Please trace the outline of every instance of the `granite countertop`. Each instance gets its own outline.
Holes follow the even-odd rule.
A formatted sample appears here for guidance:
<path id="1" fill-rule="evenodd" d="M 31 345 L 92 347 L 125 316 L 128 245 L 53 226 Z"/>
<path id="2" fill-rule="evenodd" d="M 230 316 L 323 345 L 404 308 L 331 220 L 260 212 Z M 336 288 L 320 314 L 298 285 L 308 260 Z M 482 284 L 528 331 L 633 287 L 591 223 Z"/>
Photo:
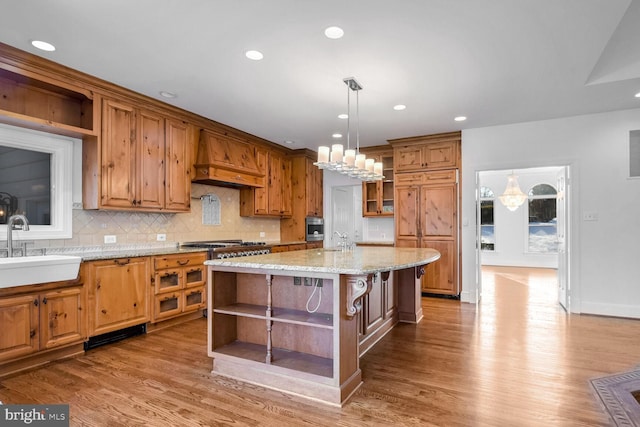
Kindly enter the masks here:
<path id="1" fill-rule="evenodd" d="M 440 259 L 440 253 L 434 249 L 422 248 L 370 247 L 357 247 L 348 252 L 343 252 L 333 249 L 312 249 L 301 251 L 287 252 L 226 259 L 209 260 L 204 263 L 213 267 L 217 266 L 289 271 L 297 271 L 348 274 L 367 274 L 393 270 L 398 270 L 427 264 Z"/>
<path id="2" fill-rule="evenodd" d="M 182 248 L 175 244 L 163 246 L 135 245 L 135 244 L 130 245 L 99 246 L 83 247 L 53 248 L 46 248 L 45 253 L 48 255 L 63 255 L 80 256 L 83 261 L 102 260 L 104 259 L 127 258 L 161 255 L 202 252 L 206 252 L 207 248 Z"/>

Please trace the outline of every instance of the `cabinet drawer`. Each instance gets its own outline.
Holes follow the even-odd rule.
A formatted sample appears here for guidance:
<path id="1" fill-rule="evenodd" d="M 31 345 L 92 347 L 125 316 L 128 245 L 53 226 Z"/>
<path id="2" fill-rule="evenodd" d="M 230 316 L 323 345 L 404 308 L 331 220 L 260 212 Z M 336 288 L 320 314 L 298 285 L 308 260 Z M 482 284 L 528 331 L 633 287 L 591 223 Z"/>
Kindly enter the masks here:
<path id="1" fill-rule="evenodd" d="M 395 185 L 403 185 L 422 184 L 423 180 L 424 173 L 404 173 L 400 174 L 395 174 Z"/>
<path id="2" fill-rule="evenodd" d="M 162 294 L 155 296 L 154 313 L 154 320 L 157 320 L 173 316 L 182 313 L 182 303 L 181 292 L 174 292 L 172 293 L 168 293 Z"/>
<path id="3" fill-rule="evenodd" d="M 424 173 L 423 184 L 444 183 L 451 183 L 456 182 L 456 170 L 445 170 L 441 171 L 428 172 Z"/>
<path id="4" fill-rule="evenodd" d="M 185 290 L 183 294 L 184 298 L 183 302 L 184 312 L 200 309 L 205 307 L 206 303 L 206 291 L 204 286 L 196 288 L 192 288 Z"/>
<path id="5" fill-rule="evenodd" d="M 184 273 L 184 281 L 185 287 L 189 287 L 204 286 L 206 283 L 206 271 L 204 265 L 199 265 L 197 266 L 183 269 Z"/>
<path id="6" fill-rule="evenodd" d="M 182 280 L 183 272 L 181 269 L 172 269 L 168 270 L 162 270 L 155 273 L 154 278 L 154 285 L 155 293 L 161 293 L 175 291 L 181 289 L 183 286 L 183 278 Z"/>
<path id="7" fill-rule="evenodd" d="M 154 269 L 158 270 L 161 269 L 173 268 L 182 267 L 193 265 L 203 264 L 206 259 L 206 253 L 196 253 L 187 255 L 183 254 L 169 255 L 164 256 L 154 257 Z"/>

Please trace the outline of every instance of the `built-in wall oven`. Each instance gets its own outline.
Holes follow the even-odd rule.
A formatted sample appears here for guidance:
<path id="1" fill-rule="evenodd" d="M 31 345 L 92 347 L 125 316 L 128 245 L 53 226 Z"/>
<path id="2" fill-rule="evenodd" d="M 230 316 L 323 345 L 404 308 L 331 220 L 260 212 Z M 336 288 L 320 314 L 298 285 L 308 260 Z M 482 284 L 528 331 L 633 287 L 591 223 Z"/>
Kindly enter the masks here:
<path id="1" fill-rule="evenodd" d="M 319 217 L 306 217 L 305 223 L 306 227 L 306 241 L 317 241 L 324 240 L 324 219 Z"/>

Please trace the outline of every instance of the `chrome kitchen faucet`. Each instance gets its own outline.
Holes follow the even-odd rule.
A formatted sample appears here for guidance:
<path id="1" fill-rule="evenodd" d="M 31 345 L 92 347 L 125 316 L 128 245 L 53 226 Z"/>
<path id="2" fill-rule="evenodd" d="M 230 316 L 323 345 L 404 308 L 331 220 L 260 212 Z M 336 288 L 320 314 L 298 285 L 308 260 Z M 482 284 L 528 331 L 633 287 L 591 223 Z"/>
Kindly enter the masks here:
<path id="1" fill-rule="evenodd" d="M 7 222 L 7 257 L 13 257 L 13 242 L 12 231 L 15 230 L 29 231 L 29 223 L 25 215 L 18 214 L 10 217 Z M 22 222 L 22 226 L 17 226 L 16 221 Z M 26 255 L 26 251 L 23 249 L 22 255 L 25 256 Z"/>

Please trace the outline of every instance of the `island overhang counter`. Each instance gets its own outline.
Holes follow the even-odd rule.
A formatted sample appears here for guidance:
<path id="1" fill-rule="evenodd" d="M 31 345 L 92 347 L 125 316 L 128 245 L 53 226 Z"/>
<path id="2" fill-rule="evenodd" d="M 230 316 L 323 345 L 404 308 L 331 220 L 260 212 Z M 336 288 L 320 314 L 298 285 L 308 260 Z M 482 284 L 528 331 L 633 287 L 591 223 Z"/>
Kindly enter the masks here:
<path id="1" fill-rule="evenodd" d="M 213 358 L 213 373 L 339 406 L 346 402 L 362 383 L 359 358 L 399 322 L 419 322 L 422 317 L 420 281 L 426 265 L 439 259 L 440 252 L 427 248 L 358 247 L 346 252 L 328 249 L 315 249 L 236 258 L 211 260 L 204 262 L 208 267 L 208 355 Z"/>

